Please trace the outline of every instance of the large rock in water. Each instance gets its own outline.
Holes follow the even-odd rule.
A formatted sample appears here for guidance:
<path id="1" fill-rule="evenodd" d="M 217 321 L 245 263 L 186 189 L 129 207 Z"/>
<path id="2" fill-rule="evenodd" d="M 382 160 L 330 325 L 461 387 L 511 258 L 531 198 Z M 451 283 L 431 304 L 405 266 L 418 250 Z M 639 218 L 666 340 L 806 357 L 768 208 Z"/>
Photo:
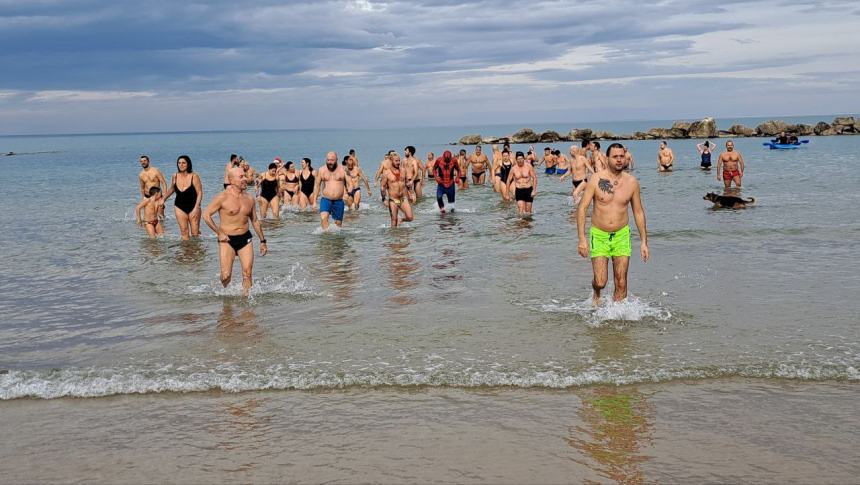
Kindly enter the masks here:
<path id="1" fill-rule="evenodd" d="M 793 134 L 800 136 L 805 136 L 812 135 L 814 132 L 812 125 L 802 124 L 795 124 L 791 125 L 786 125 L 786 133 Z"/>
<path id="2" fill-rule="evenodd" d="M 836 117 L 833 122 L 832 124 L 834 125 L 849 126 L 853 126 L 855 122 L 855 118 L 848 116 L 850 117 Z"/>
<path id="3" fill-rule="evenodd" d="M 475 134 L 469 135 L 464 136 L 459 140 L 458 144 L 465 145 L 476 145 L 482 143 L 482 138 L 480 134 Z"/>
<path id="4" fill-rule="evenodd" d="M 518 144 L 527 143 L 534 143 L 539 142 L 540 138 L 538 134 L 529 128 L 524 128 L 511 135 L 510 139 L 512 143 Z"/>
<path id="5" fill-rule="evenodd" d="M 692 122 L 687 132 L 687 136 L 691 138 L 709 138 L 717 136 L 717 127 L 714 118 L 708 117 L 698 121 Z"/>
<path id="6" fill-rule="evenodd" d="M 593 140 L 594 139 L 613 140 L 617 138 L 617 136 L 612 133 L 608 131 L 596 131 L 592 133 Z"/>
<path id="7" fill-rule="evenodd" d="M 655 138 L 649 133 L 638 131 L 634 133 L 633 133 L 631 137 L 634 140 L 650 140 Z"/>
<path id="8" fill-rule="evenodd" d="M 783 121 L 779 120 L 770 120 L 757 126 L 756 130 L 759 136 L 774 136 L 786 131 L 787 125 Z"/>
<path id="9" fill-rule="evenodd" d="M 544 132 L 539 135 L 539 142 L 545 142 L 550 143 L 557 142 L 561 140 L 561 136 L 555 131 L 550 130 Z"/>
<path id="10" fill-rule="evenodd" d="M 671 129 L 678 129 L 686 131 L 689 131 L 690 128 L 692 123 L 683 121 L 676 121 L 672 124 Z"/>
<path id="11" fill-rule="evenodd" d="M 855 133 L 860 133 L 860 119 L 859 119 L 855 121 L 854 125 L 854 129 Z"/>
<path id="12" fill-rule="evenodd" d="M 837 133 L 828 123 L 824 122 L 818 122 L 814 128 L 815 135 L 822 136 L 829 136 L 837 134 Z"/>
<path id="13" fill-rule="evenodd" d="M 648 130 L 647 134 L 654 138 L 671 138 L 671 129 L 661 128 L 652 128 Z"/>
<path id="14" fill-rule="evenodd" d="M 750 137 L 756 135 L 756 130 L 750 127 L 740 124 L 735 124 L 730 127 L 728 131 L 733 134 L 737 136 L 741 136 Z"/>
<path id="15" fill-rule="evenodd" d="M 593 135 L 593 130 L 585 128 L 587 129 L 573 129 L 569 131 L 568 137 L 571 141 L 576 140 L 582 140 L 591 139 Z"/>

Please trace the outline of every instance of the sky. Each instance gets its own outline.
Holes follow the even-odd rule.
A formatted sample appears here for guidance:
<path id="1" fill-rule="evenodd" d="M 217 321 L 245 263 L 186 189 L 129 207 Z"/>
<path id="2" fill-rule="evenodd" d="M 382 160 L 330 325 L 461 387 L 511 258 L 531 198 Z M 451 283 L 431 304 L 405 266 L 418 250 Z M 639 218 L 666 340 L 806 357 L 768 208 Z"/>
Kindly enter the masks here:
<path id="1" fill-rule="evenodd" d="M 576 123 L 599 121 L 822 114 L 858 114 L 860 110 L 860 3 L 855 0 L 798 1 L 628 0 L 573 1 L 459 0 L 176 1 L 172 0 L 0 0 L 0 134 L 327 128 L 371 128 L 505 124 Z"/>

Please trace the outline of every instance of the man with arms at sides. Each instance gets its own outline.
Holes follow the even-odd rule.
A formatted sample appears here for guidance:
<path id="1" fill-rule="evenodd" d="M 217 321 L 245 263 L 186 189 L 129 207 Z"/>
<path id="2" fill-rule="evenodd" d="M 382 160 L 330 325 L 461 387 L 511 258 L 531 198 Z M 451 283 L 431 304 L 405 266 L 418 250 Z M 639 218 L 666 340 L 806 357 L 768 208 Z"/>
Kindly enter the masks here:
<path id="1" fill-rule="evenodd" d="M 397 227 L 400 222 L 409 221 L 413 221 L 413 212 L 407 195 L 408 191 L 407 184 L 410 183 L 406 174 L 406 170 L 402 170 L 400 157 L 396 152 L 390 156 L 391 167 L 383 174 L 382 185 L 386 190 L 389 196 L 388 202 L 392 228 Z M 403 213 L 403 219 L 399 221 L 399 212 Z"/>
<path id="2" fill-rule="evenodd" d="M 220 279 L 223 287 L 228 286 L 231 280 L 233 264 L 237 255 L 241 263 L 243 295 L 247 296 L 253 283 L 252 277 L 254 257 L 251 233 L 249 227 L 249 221 L 260 239 L 260 255 L 264 256 L 267 252 L 266 240 L 255 209 L 255 201 L 252 195 L 247 193 L 247 182 L 242 169 L 237 167 L 228 171 L 229 186 L 215 197 L 206 209 L 203 216 L 205 222 L 217 235 L 219 245 Z M 213 216 L 217 212 L 219 216 L 219 224 L 214 223 Z"/>
<path id="3" fill-rule="evenodd" d="M 587 143 L 587 147 L 591 155 L 591 169 L 593 173 L 596 173 L 607 169 L 607 159 L 600 150 L 601 146 L 598 141 L 589 141 Z M 586 143 L 584 140 L 583 143 Z"/>
<path id="4" fill-rule="evenodd" d="M 448 209 L 451 213 L 455 211 L 455 201 L 456 183 L 460 174 L 459 164 L 450 151 L 446 150 L 443 154 L 434 164 L 434 177 L 437 183 L 437 187 L 436 198 L 440 213 L 444 214 L 446 209 L 443 197 L 447 199 L 449 205 Z"/>
<path id="5" fill-rule="evenodd" d="M 530 215 L 532 212 L 532 205 L 537 189 L 537 178 L 533 166 L 529 163 L 525 163 L 525 156 L 520 150 L 516 154 L 516 163 L 511 169 L 506 182 L 508 195 L 514 190 L 519 215 Z"/>
<path id="6" fill-rule="evenodd" d="M 329 231 L 329 218 L 333 219 L 338 228 L 342 225 L 345 204 L 343 199 L 346 191 L 346 174 L 343 168 L 338 162 L 337 154 L 332 151 L 327 153 L 325 165 L 319 169 L 316 182 L 315 193 L 319 194 L 319 209 L 322 231 Z"/>
<path id="7" fill-rule="evenodd" d="M 367 189 L 367 193 L 372 195 L 372 193 L 368 179 L 358 165 L 356 160 L 353 156 L 349 156 L 347 160 L 346 172 L 347 180 L 347 204 L 351 210 L 359 210 L 362 197 L 360 183 L 363 181 Z"/>
<path id="8" fill-rule="evenodd" d="M 473 185 L 485 185 L 486 172 L 490 165 L 487 155 L 482 152 L 482 145 L 476 145 L 474 153 L 471 156 L 469 162 L 472 168 L 471 176 L 472 176 Z"/>
<path id="9" fill-rule="evenodd" d="M 468 183 L 467 178 L 469 163 L 469 158 L 467 157 L 467 153 L 465 149 L 460 149 L 458 155 L 457 160 L 459 167 L 460 171 L 459 180 L 459 189 L 465 189 L 469 187 Z"/>
<path id="10" fill-rule="evenodd" d="M 382 204 L 387 207 L 387 195 L 385 191 L 381 186 L 381 182 L 384 172 L 390 168 L 390 156 L 393 150 L 389 150 L 384 156 L 383 160 L 380 163 L 380 165 L 374 177 L 374 184 L 380 184 L 380 192 Z"/>
<path id="11" fill-rule="evenodd" d="M 626 170 L 628 171 L 632 171 L 634 167 L 634 159 L 632 155 L 629 151 L 627 147 L 624 147 L 626 163 L 627 163 Z"/>
<path id="12" fill-rule="evenodd" d="M 673 165 L 675 157 L 673 151 L 668 147 L 668 143 L 665 141 L 661 141 L 660 146 L 657 157 L 657 166 L 659 172 L 665 172 L 673 170 Z"/>
<path id="13" fill-rule="evenodd" d="M 423 174 L 421 169 L 421 165 L 414 156 L 415 147 L 410 146 L 404 147 L 404 158 L 401 162 L 401 168 L 404 174 L 404 181 L 406 189 L 410 202 L 415 203 L 419 195 L 418 191 L 418 187 L 422 179 Z"/>
<path id="14" fill-rule="evenodd" d="M 734 150 L 734 144 L 731 139 L 726 142 L 726 151 L 722 152 L 719 156 L 716 169 L 718 181 L 722 177 L 724 184 L 726 190 L 730 189 L 733 181 L 738 189 L 742 186 L 742 180 L 745 170 L 745 164 L 743 158 L 740 153 Z"/>
<path id="15" fill-rule="evenodd" d="M 640 254 L 643 261 L 649 260 L 645 212 L 640 199 L 640 187 L 637 179 L 629 173 L 624 171 L 626 163 L 623 147 L 620 143 L 612 143 L 608 149 L 609 165 L 607 170 L 596 174 L 588 181 L 582 200 L 577 210 L 578 240 L 578 253 L 583 257 L 591 256 L 593 272 L 592 286 L 594 291 L 592 302 L 596 305 L 600 304 L 601 292 L 608 282 L 608 264 L 611 257 L 614 277 L 614 301 L 621 301 L 627 297 L 627 274 L 631 252 L 628 205 L 632 208 L 636 225 L 640 235 Z M 594 202 L 591 219 L 590 238 L 586 237 L 585 228 L 587 209 Z"/>

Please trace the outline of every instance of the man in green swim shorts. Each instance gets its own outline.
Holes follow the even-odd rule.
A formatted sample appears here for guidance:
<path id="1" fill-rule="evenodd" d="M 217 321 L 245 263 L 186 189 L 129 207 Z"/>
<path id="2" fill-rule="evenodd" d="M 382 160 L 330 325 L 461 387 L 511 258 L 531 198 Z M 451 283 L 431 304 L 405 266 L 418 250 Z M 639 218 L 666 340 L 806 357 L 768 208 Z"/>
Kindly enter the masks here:
<path id="1" fill-rule="evenodd" d="M 613 301 L 621 301 L 627 297 L 627 276 L 631 249 L 628 211 L 628 204 L 632 209 L 634 218 L 640 237 L 640 254 L 643 262 L 649 259 L 645 213 L 640 199 L 640 187 L 637 179 L 628 172 L 623 171 L 628 163 L 623 145 L 614 143 L 607 148 L 607 170 L 599 171 L 590 178 L 577 211 L 578 237 L 578 252 L 583 257 L 591 257 L 593 270 L 593 301 L 595 305 L 600 303 L 601 290 L 607 285 L 609 257 L 612 261 L 615 287 Z M 591 220 L 590 237 L 586 237 L 585 227 L 587 208 L 594 202 Z"/>

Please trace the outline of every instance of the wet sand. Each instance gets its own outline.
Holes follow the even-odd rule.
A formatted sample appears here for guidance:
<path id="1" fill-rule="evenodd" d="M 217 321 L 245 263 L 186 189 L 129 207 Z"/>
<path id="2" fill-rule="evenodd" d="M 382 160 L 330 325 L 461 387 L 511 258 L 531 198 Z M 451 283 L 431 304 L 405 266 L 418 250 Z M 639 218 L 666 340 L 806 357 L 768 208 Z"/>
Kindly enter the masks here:
<path id="1" fill-rule="evenodd" d="M 860 467 L 856 458 L 860 426 L 856 402 L 860 389 L 857 383 L 726 379 L 625 386 L 594 386 L 561 391 L 505 389 L 410 388 L 359 388 L 318 392 L 294 391 L 129 395 L 97 399 L 16 400 L 0 402 L 4 438 L 0 444 L 0 471 L 4 482 L 70 482 L 185 483 L 239 482 L 432 483 L 644 483 L 761 482 L 784 483 L 856 483 Z"/>

